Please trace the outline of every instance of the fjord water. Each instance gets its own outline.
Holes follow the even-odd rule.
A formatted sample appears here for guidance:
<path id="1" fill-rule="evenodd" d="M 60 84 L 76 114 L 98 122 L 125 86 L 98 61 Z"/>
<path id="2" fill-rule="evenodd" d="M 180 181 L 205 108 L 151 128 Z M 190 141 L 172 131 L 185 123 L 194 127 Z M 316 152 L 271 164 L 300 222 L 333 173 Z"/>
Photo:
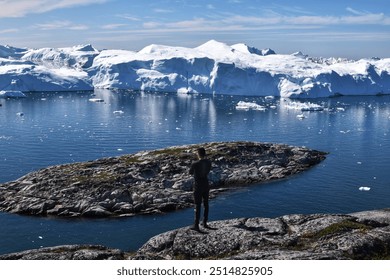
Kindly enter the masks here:
<path id="1" fill-rule="evenodd" d="M 251 97 L 216 95 L 188 95 L 102 91 L 95 91 L 95 97 L 90 93 L 32 93 L 23 99 L 0 100 L 0 183 L 16 179 L 31 171 L 57 164 L 84 161 L 170 146 L 216 141 L 234 141 L 238 140 L 281 143 L 307 147 L 329 152 L 326 160 L 309 170 L 285 180 L 251 186 L 223 194 L 211 202 L 210 219 L 215 220 L 242 217 L 274 217 L 295 213 L 349 213 L 358 211 L 390 207 L 390 131 L 390 96 L 360 97 L 342 97 L 309 101 L 323 106 L 326 110 L 319 112 L 303 112 L 285 107 L 286 100 Z M 193 210 L 188 209 L 161 215 L 111 219 L 65 219 L 23 216 L 0 212 L 0 254 L 35 248 L 67 244 L 100 244 L 125 250 L 135 250 L 154 235 L 172 229 L 192 224 Z M 239 110 L 235 108 L 239 101 L 254 102 L 267 107 L 265 111 Z M 105 102 L 90 102 L 91 97 L 100 98 Z M 370 187 L 370 191 L 359 191 L 361 186 Z M 303 114 L 303 118 L 296 117 Z"/>

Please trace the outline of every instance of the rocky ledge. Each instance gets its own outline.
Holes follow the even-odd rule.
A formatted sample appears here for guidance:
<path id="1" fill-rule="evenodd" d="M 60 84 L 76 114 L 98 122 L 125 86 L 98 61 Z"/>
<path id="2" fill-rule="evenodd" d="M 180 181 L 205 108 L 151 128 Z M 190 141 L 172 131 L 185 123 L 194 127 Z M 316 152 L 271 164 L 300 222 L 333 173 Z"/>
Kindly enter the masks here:
<path id="1" fill-rule="evenodd" d="M 19 259 L 34 260 L 65 260 L 132 259 L 141 260 L 178 259 L 239 259 L 243 260 L 256 259 L 276 260 L 343 259 L 390 259 L 390 209 L 384 209 L 348 214 L 349 215 L 332 214 L 288 215 L 276 218 L 244 218 L 210 222 L 211 229 L 202 229 L 199 233 L 186 227 L 163 233 L 153 237 L 136 252 L 126 252 L 101 246 L 83 245 L 72 245 L 38 249 L 4 255 L 0 255 L 0 260 L 15 260 Z"/>
<path id="2" fill-rule="evenodd" d="M 188 173 L 188 168 L 195 159 L 195 150 L 201 145 L 174 146 L 166 149 L 139 152 L 135 154 L 100 159 L 93 161 L 54 166 L 30 173 L 17 180 L 0 185 L 0 211 L 31 215 L 50 215 L 68 217 L 92 217 L 129 216 L 139 214 L 165 212 L 192 206 L 192 191 L 193 179 Z M 219 193 L 227 189 L 255 183 L 284 178 L 303 171 L 324 160 L 326 153 L 305 148 L 276 144 L 245 142 L 219 142 L 202 144 L 206 149 L 209 157 L 214 164 L 209 178 L 212 184 L 211 197 L 215 197 Z"/>
<path id="3" fill-rule="evenodd" d="M 346 215 L 317 214 L 307 215 L 288 215 L 273 219 L 267 218 L 245 218 L 214 222 L 210 223 L 211 229 L 203 229 L 200 233 L 187 228 L 183 228 L 171 231 L 155 236 L 139 249 L 132 259 L 241 259 L 245 260 L 252 259 L 287 259 L 291 260 L 296 259 L 390 259 L 390 209 L 363 212 Z"/>

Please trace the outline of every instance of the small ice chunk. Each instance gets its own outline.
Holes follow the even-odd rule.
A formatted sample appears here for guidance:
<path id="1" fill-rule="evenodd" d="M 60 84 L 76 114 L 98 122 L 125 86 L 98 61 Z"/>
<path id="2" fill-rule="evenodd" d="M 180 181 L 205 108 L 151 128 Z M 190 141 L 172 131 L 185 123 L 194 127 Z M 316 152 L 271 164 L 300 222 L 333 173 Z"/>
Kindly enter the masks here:
<path id="1" fill-rule="evenodd" d="M 301 114 L 297 115 L 298 120 L 299 119 L 303 119 L 306 118 L 304 114 Z"/>
<path id="2" fill-rule="evenodd" d="M 366 186 L 362 186 L 358 188 L 360 189 L 358 190 L 363 191 L 370 191 L 371 188 Z"/>
<path id="3" fill-rule="evenodd" d="M 288 109 L 292 109 L 304 111 L 323 111 L 324 109 L 324 107 L 318 104 L 307 102 L 301 103 L 303 102 L 298 102 L 292 101 L 294 102 L 289 102 L 284 106 Z"/>
<path id="4" fill-rule="evenodd" d="M 115 114 L 119 115 L 124 114 L 124 111 L 120 110 L 115 110 L 117 111 L 113 111 L 113 114 Z"/>
<path id="5" fill-rule="evenodd" d="M 236 106 L 236 109 L 239 110 L 252 110 L 265 111 L 266 109 L 266 107 L 260 105 L 252 102 L 249 102 L 239 101 Z"/>
<path id="6" fill-rule="evenodd" d="M 99 98 L 90 98 L 89 101 L 92 102 L 104 102 L 104 100 Z"/>
<path id="7" fill-rule="evenodd" d="M 18 116 L 24 116 L 24 113 L 23 112 L 19 112 L 15 114 Z"/>

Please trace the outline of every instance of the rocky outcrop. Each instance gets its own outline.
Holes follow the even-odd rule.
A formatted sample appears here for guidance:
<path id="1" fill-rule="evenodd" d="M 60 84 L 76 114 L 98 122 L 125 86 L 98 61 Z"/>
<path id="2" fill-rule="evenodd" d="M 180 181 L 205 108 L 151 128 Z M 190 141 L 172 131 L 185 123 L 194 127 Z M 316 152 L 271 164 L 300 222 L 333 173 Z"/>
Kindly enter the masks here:
<path id="1" fill-rule="evenodd" d="M 211 229 L 202 229 L 202 232 L 197 232 L 187 228 L 183 228 L 171 231 L 155 236 L 139 249 L 133 259 L 269 259 L 291 259 L 390 259 L 390 209 L 386 209 L 343 215 L 318 214 L 306 215 L 288 215 L 273 219 L 267 218 L 247 218 L 210 222 Z"/>
<path id="2" fill-rule="evenodd" d="M 390 209 L 384 209 L 348 214 L 350 215 L 332 214 L 289 215 L 276 218 L 244 218 L 210 222 L 211 229 L 205 229 L 201 228 L 201 232 L 194 231 L 186 227 L 163 233 L 153 237 L 136 252 L 126 252 L 95 245 L 73 245 L 44 248 L 9 254 L 0 255 L 0 260 L 79 260 L 120 259 L 152 260 L 167 259 L 235 259 L 247 260 L 251 259 L 286 260 L 329 259 L 333 260 L 346 259 L 390 259 Z"/>
<path id="3" fill-rule="evenodd" d="M 189 145 L 156 150 L 86 162 L 55 166 L 39 170 L 28 174 L 17 180 L 0 185 L 0 210 L 15 213 L 33 215 L 50 215 L 72 217 L 92 217 L 129 216 L 139 214 L 165 212 L 192 206 L 192 189 L 193 179 L 188 173 L 189 166 L 195 159 L 195 149 L 201 145 Z M 325 159 L 325 153 L 301 147 L 273 144 L 246 142 L 220 142 L 203 144 L 213 164 L 210 179 L 212 186 L 211 197 L 215 197 L 219 193 L 229 188 L 283 178 L 300 172 L 309 168 Z"/>
<path id="4" fill-rule="evenodd" d="M 111 249 L 103 246 L 97 245 L 65 245 L 63 246 L 50 247 L 46 248 L 34 249 L 21 252 L 2 255 L 0 255 L 0 260 L 124 260 L 124 254 L 121 250 L 115 249 Z"/>

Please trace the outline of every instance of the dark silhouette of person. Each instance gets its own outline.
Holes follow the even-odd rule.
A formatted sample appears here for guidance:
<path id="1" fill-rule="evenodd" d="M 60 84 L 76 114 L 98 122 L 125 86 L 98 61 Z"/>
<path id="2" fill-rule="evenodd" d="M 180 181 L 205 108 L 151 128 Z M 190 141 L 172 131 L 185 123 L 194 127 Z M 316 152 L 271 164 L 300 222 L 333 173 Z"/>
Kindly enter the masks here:
<path id="1" fill-rule="evenodd" d="M 195 219 L 193 227 L 190 228 L 197 231 L 200 231 L 199 226 L 201 206 L 203 200 L 204 210 L 203 227 L 210 228 L 207 224 L 209 211 L 209 186 L 208 175 L 211 169 L 211 161 L 206 158 L 206 150 L 202 147 L 197 149 L 198 160 L 192 164 L 190 168 L 189 173 L 194 176 L 195 181 L 193 190 L 195 209 Z"/>

